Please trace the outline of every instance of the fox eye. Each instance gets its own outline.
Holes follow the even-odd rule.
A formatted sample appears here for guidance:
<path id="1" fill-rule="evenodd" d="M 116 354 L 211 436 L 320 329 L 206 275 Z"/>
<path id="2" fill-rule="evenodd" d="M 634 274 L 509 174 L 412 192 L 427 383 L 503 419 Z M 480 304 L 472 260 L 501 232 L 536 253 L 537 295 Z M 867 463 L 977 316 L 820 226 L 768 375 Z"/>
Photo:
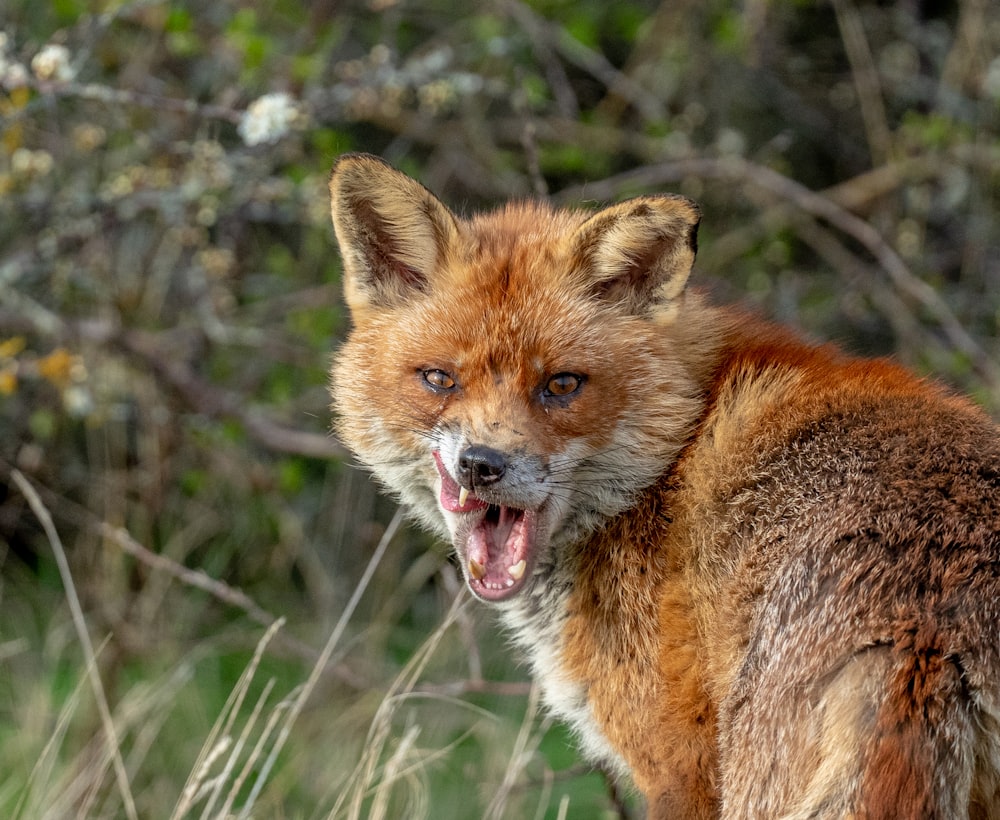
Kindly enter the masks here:
<path id="1" fill-rule="evenodd" d="M 546 397 L 564 398 L 569 396 L 579 390 L 584 381 L 584 377 L 571 373 L 558 373 L 550 378 L 546 384 L 544 391 Z"/>
<path id="2" fill-rule="evenodd" d="M 435 390 L 440 391 L 449 391 L 455 387 L 456 383 L 453 377 L 445 371 L 438 369 L 430 369 L 422 371 L 422 375 L 425 383 Z"/>

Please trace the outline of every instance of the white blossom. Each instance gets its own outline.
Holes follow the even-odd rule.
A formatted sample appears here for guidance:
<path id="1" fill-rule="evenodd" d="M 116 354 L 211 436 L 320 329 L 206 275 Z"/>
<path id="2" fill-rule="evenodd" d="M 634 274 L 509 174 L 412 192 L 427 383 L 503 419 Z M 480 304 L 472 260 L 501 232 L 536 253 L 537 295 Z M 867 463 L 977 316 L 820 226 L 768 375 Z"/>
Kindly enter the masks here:
<path id="1" fill-rule="evenodd" d="M 0 85 L 10 90 L 25 85 L 27 81 L 27 73 L 25 67 L 9 56 L 11 40 L 6 31 L 0 31 Z"/>
<path id="2" fill-rule="evenodd" d="M 54 159 L 49 152 L 42 150 L 34 151 L 20 146 L 11 154 L 10 166 L 13 173 L 20 176 L 29 177 L 41 177 L 50 173 L 54 166 Z"/>
<path id="3" fill-rule="evenodd" d="M 34 57 L 31 62 L 32 71 L 38 79 L 48 81 L 69 82 L 75 77 L 75 71 L 70 64 L 70 53 L 66 47 L 58 44 L 47 44 Z"/>
<path id="4" fill-rule="evenodd" d="M 300 116 L 300 112 L 291 96 L 284 92 L 265 94 L 250 104 L 244 113 L 238 128 L 240 135 L 246 144 L 252 146 L 267 142 L 275 142 L 285 135 Z"/>
<path id="5" fill-rule="evenodd" d="M 85 386 L 79 385 L 72 385 L 65 389 L 62 394 L 62 400 L 67 411 L 72 417 L 81 418 L 88 416 L 94 410 L 94 403 L 92 394 Z"/>
<path id="6" fill-rule="evenodd" d="M 9 90 L 22 87 L 28 83 L 28 73 L 26 68 L 20 63 L 7 61 L 0 56 L 0 83 Z"/>

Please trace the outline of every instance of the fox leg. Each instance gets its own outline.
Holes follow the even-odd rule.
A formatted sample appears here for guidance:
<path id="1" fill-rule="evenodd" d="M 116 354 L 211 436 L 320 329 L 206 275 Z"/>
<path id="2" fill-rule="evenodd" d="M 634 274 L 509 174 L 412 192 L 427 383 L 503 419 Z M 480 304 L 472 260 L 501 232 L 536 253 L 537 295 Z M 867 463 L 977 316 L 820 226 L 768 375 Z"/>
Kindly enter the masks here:
<path id="1" fill-rule="evenodd" d="M 945 818 L 969 816 L 974 765 L 975 732 L 973 724 L 974 708 L 960 667 L 931 643 L 922 642 L 918 633 L 911 644 L 909 637 L 894 647 L 892 666 L 875 720 L 874 733 L 866 745 L 856 815 L 860 818 Z"/>
<path id="2" fill-rule="evenodd" d="M 958 665 L 929 642 L 905 641 L 862 650 L 821 682 L 789 684 L 788 675 L 763 674 L 734 707 L 723 737 L 721 779 L 724 818 L 853 818 L 871 820 L 969 817 L 974 769 L 974 710 Z M 973 806 L 971 816 L 989 817 L 990 806 L 980 812 Z"/>

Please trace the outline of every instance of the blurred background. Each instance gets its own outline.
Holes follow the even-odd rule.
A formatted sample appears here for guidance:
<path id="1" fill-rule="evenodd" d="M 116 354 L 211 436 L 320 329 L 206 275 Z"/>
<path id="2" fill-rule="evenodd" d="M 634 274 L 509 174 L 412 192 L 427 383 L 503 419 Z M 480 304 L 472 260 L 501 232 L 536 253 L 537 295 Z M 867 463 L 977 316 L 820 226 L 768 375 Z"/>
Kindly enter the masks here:
<path id="1" fill-rule="evenodd" d="M 487 611 L 466 600 L 445 548 L 406 524 L 330 434 L 327 364 L 347 329 L 325 188 L 329 167 L 344 150 L 375 152 L 419 179 L 462 214 L 526 195 L 587 207 L 646 192 L 677 191 L 699 200 L 704 210 L 696 285 L 858 353 L 890 355 L 973 396 L 995 416 L 1000 410 L 1000 6 L 991 1 L 606 0 L 271 0 L 257 3 L 148 0 L 6 0 L 0 10 L 0 816 L 19 818 L 215 817 L 598 818 L 636 815 L 635 801 L 580 761 L 565 730 L 544 720 L 524 669 Z"/>

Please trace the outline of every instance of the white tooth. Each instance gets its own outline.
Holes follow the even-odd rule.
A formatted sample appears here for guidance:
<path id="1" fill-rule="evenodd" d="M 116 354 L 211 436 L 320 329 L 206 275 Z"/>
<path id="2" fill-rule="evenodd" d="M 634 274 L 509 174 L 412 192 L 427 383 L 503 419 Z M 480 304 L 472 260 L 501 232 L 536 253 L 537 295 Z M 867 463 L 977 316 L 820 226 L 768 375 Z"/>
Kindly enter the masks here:
<path id="1" fill-rule="evenodd" d="M 526 563 L 524 559 L 523 559 L 508 568 L 508 575 L 514 580 L 520 580 L 524 575 L 526 568 Z"/>
<path id="2" fill-rule="evenodd" d="M 474 559 L 470 559 L 468 566 L 469 572 L 471 577 L 476 580 L 482 580 L 486 573 L 485 567 Z"/>
<path id="3" fill-rule="evenodd" d="M 458 499 L 460 507 L 464 507 L 468 498 L 469 494 L 469 490 L 463 486 L 464 487 L 460 487 Z"/>

